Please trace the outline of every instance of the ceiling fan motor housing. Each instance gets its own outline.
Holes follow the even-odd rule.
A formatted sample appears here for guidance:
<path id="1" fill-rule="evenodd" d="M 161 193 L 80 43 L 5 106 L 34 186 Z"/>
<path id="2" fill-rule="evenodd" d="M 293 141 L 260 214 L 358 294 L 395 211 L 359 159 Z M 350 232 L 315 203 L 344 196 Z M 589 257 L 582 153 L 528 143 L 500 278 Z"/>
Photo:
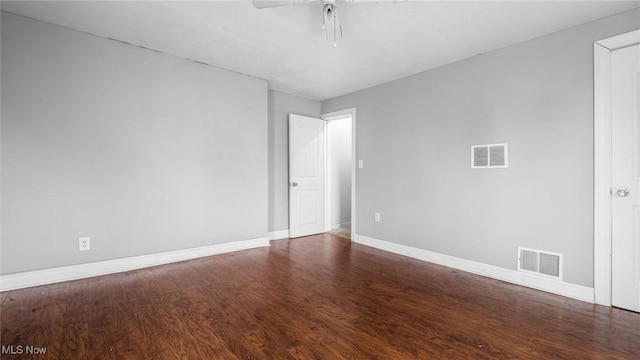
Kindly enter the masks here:
<path id="1" fill-rule="evenodd" d="M 335 0 L 326 0 L 324 1 L 323 2 L 323 10 L 326 20 L 331 21 L 335 15 L 336 8 L 335 4 Z"/>

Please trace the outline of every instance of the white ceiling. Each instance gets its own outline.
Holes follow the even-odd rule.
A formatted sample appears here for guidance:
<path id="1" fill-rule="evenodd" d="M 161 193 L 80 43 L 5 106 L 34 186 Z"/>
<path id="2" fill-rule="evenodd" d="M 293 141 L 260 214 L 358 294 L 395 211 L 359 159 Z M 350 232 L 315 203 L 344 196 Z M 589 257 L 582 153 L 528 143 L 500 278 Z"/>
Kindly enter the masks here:
<path id="1" fill-rule="evenodd" d="M 473 56 L 628 10 L 640 6 L 640 1 L 417 1 L 400 2 L 386 1 L 338 0 L 338 11 L 343 27 L 344 36 L 336 48 L 325 40 L 322 28 L 322 3 L 318 1 L 286 7 L 256 9 L 249 0 L 235 1 L 87 1 L 1 2 L 2 10 L 75 29 L 100 36 L 119 40 L 267 80 L 271 89 L 316 100 L 323 100 L 380 84 Z"/>

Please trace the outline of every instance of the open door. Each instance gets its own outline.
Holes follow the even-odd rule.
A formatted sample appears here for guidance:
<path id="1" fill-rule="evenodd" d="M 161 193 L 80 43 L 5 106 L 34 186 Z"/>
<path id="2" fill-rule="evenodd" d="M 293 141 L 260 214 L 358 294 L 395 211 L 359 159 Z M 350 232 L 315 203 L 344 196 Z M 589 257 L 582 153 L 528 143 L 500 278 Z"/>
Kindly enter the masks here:
<path id="1" fill-rule="evenodd" d="M 324 120 L 293 114 L 289 114 L 289 230 L 291 238 L 316 234 L 324 232 L 324 182 L 325 140 L 324 132 L 325 126 Z"/>
<path id="2" fill-rule="evenodd" d="M 612 162 L 612 253 L 612 305 L 635 311 L 640 313 L 640 44 L 612 51 L 611 56 L 611 74 Z"/>

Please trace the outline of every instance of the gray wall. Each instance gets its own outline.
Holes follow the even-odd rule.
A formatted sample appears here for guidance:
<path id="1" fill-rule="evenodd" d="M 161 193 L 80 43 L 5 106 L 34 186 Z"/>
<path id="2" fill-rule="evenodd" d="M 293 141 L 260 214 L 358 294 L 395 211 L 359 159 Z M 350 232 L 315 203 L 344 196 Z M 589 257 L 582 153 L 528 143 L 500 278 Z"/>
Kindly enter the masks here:
<path id="1" fill-rule="evenodd" d="M 516 269 L 517 245 L 563 253 L 565 265 L 565 281 L 593 287 L 593 41 L 636 29 L 640 26 L 640 11 L 634 10 L 626 13 L 563 31 L 386 84 L 323 102 L 323 113 L 357 106 L 357 159 L 364 159 L 364 169 L 360 169 L 357 176 L 358 234 L 510 269 Z M 509 142 L 510 169 L 470 169 L 470 145 L 495 142 Z M 374 211 L 381 212 L 382 222 L 374 223 Z"/>
<path id="2" fill-rule="evenodd" d="M 2 211 L 1 273 L 10 273 L 187 248 L 267 236 L 268 224 L 267 151 L 268 89 L 265 81 L 203 65 L 36 21 L 2 13 L 2 133 L 1 137 Z M 78 252 L 78 239 L 82 236 L 91 236 L 91 251 Z"/>
<path id="3" fill-rule="evenodd" d="M 268 117 L 269 125 L 269 149 L 268 153 L 269 161 L 269 214 L 268 225 L 269 231 L 289 230 L 288 218 L 288 114 L 293 113 L 316 118 L 320 116 L 320 102 L 282 93 L 277 91 L 269 90 L 269 113 Z"/>

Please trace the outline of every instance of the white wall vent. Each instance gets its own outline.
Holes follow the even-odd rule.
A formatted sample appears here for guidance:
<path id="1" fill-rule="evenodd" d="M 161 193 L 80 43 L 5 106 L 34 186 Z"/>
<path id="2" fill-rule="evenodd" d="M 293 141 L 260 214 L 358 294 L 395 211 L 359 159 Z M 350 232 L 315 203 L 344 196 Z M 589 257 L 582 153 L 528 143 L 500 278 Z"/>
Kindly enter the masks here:
<path id="1" fill-rule="evenodd" d="M 518 247 L 518 263 L 517 270 L 521 271 L 534 273 L 562 280 L 563 255 L 562 254 L 526 248 L 522 247 Z"/>
<path id="2" fill-rule="evenodd" d="M 500 143 L 498 144 L 475 145 L 471 147 L 471 168 L 508 168 L 508 143 Z"/>

